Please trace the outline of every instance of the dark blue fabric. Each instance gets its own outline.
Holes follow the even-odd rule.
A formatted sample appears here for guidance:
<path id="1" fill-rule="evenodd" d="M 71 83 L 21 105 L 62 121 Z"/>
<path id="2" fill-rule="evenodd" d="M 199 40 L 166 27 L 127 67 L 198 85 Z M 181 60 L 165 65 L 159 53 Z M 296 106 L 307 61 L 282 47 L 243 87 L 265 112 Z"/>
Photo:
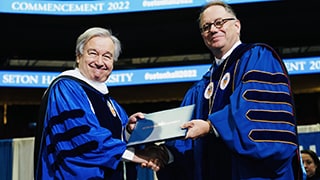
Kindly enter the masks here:
<path id="1" fill-rule="evenodd" d="M 0 141 L 0 179 L 3 180 L 12 180 L 12 176 L 13 154 L 12 143 L 12 139 L 3 139 L 1 140 Z"/>

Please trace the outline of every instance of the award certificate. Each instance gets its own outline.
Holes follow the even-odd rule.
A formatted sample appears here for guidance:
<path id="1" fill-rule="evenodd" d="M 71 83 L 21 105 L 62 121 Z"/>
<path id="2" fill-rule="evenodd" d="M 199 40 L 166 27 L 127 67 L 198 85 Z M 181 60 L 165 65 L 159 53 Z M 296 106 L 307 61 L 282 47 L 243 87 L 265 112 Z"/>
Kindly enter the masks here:
<path id="1" fill-rule="evenodd" d="M 191 120 L 195 104 L 181 107 L 165 110 L 152 113 L 146 114 L 144 119 L 138 119 L 136 126 L 131 135 L 128 141 L 127 146 L 142 144 L 150 142 L 156 142 L 175 138 L 184 137 L 186 133 L 186 129 L 180 129 L 182 124 Z"/>

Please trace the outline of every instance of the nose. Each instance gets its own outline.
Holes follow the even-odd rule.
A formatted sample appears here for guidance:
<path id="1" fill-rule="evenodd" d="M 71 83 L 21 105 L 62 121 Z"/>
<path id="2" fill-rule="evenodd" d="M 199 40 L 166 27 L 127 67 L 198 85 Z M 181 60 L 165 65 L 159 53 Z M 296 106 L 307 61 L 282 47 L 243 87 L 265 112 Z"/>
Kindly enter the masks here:
<path id="1" fill-rule="evenodd" d="M 103 58 L 103 56 L 98 56 L 95 61 L 94 63 L 96 67 L 96 68 L 101 69 L 101 68 L 105 68 L 105 64 Z"/>
<path id="2" fill-rule="evenodd" d="M 209 30 L 209 32 L 217 32 L 215 31 L 219 29 L 213 24 L 211 24 Z"/>
<path id="3" fill-rule="evenodd" d="M 103 56 L 101 55 L 99 55 L 96 60 L 96 62 L 95 60 L 96 64 L 103 65 L 104 63 Z"/>

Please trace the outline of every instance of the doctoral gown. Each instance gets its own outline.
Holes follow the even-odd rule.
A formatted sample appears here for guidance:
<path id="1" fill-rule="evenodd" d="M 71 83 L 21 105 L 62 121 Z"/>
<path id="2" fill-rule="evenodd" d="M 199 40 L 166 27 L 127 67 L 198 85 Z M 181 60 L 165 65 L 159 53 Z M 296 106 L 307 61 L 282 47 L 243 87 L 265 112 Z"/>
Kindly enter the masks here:
<path id="1" fill-rule="evenodd" d="M 165 142 L 174 156 L 174 162 L 157 173 L 159 179 L 181 179 L 200 180 L 204 179 L 213 180 L 267 179 L 288 180 L 300 179 L 301 175 L 301 170 L 299 158 L 294 103 L 291 92 L 289 78 L 283 63 L 275 51 L 266 44 L 240 44 L 221 65 L 217 67 L 213 65 L 200 81 L 195 83 L 187 92 L 181 106 L 195 104 L 195 111 L 192 119 L 210 120 L 218 135 L 210 134 L 195 140 L 178 140 Z M 209 99 L 204 96 L 207 87 L 210 82 L 214 83 L 211 97 L 213 102 L 210 107 Z"/>
<path id="2" fill-rule="evenodd" d="M 123 139 L 123 129 L 128 121 L 128 117 L 124 109 L 111 97 L 107 94 L 102 93 L 85 82 L 77 78 L 69 76 L 60 76 L 50 85 L 43 97 L 40 113 L 40 120 L 38 124 L 38 129 L 35 146 L 35 179 L 43 180 L 58 179 L 110 179 L 119 180 L 123 179 L 123 165 L 120 158 L 126 149 L 126 143 Z"/>

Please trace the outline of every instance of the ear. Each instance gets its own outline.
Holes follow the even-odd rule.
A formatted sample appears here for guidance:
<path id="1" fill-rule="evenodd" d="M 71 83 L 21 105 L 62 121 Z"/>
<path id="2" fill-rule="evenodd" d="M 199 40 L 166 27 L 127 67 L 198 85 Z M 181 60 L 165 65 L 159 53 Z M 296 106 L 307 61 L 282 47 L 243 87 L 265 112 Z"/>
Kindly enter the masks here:
<path id="1" fill-rule="evenodd" d="M 82 55 L 77 55 L 76 59 L 76 63 L 79 64 L 81 56 Z"/>
<path id="2" fill-rule="evenodd" d="M 241 26 L 240 20 L 237 19 L 235 23 L 235 27 L 237 28 L 237 33 L 240 34 Z"/>

